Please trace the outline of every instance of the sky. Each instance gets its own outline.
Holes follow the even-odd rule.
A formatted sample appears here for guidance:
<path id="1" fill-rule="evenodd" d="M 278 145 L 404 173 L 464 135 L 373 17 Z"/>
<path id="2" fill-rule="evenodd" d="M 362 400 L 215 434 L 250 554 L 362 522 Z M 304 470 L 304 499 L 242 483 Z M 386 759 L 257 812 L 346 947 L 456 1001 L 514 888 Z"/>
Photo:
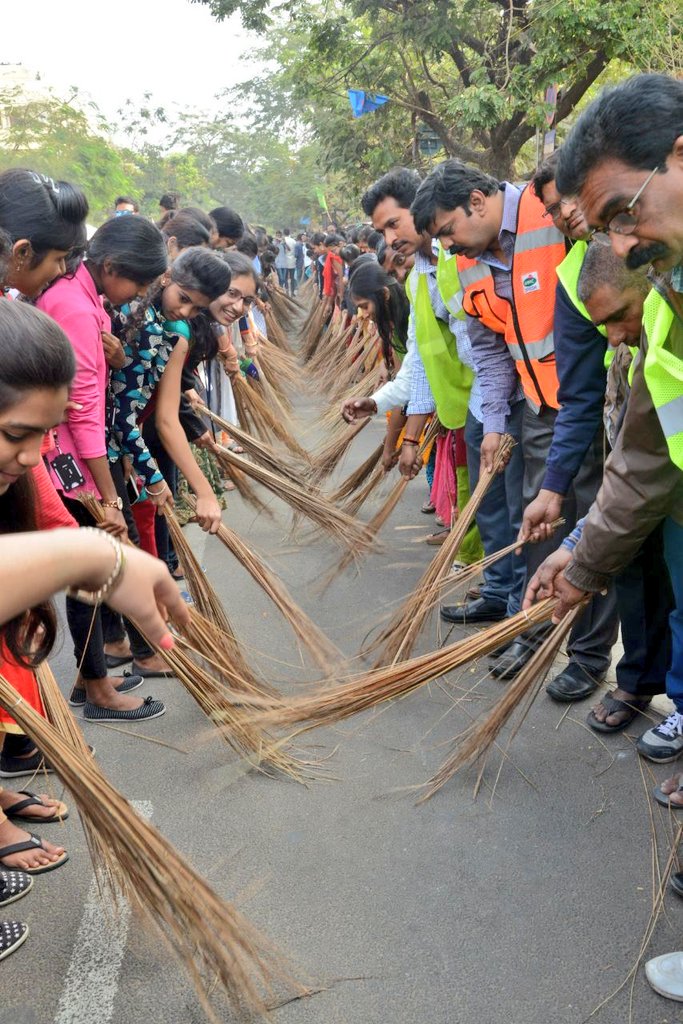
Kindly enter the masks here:
<path id="1" fill-rule="evenodd" d="M 219 91 L 256 75 L 263 66 L 249 56 L 255 39 L 242 28 L 238 15 L 220 24 L 212 18 L 207 7 L 184 0 L 116 0 L 111 6 L 87 0 L 33 0 L 13 5 L 11 16 L 4 20 L 0 43 L 0 63 L 22 63 L 28 70 L 40 72 L 42 81 L 62 95 L 68 95 L 72 86 L 94 100 L 110 121 L 128 97 L 142 105 L 145 92 L 152 92 L 152 103 L 170 110 L 194 108 L 217 113 L 221 108 L 214 98 Z"/>

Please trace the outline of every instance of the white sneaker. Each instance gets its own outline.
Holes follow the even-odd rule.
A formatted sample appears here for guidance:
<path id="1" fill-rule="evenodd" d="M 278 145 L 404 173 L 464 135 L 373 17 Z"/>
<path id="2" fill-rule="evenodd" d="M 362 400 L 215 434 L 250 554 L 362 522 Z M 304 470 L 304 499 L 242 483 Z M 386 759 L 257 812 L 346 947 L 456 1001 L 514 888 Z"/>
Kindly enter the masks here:
<path id="1" fill-rule="evenodd" d="M 638 740 L 636 746 L 639 753 L 649 760 L 660 763 L 674 762 L 683 751 L 683 715 L 675 710 L 665 721 L 645 732 Z"/>
<path id="2" fill-rule="evenodd" d="M 673 952 L 658 956 L 648 961 L 645 965 L 645 973 L 650 986 L 659 994 L 667 998 L 677 1001 L 683 1001 L 683 952 Z"/>

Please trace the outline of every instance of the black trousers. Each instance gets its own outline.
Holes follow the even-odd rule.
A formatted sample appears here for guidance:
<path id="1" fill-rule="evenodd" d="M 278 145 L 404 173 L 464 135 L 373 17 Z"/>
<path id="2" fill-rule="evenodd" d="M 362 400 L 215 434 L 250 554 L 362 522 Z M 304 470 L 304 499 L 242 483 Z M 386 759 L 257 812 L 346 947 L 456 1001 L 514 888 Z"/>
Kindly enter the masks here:
<path id="1" fill-rule="evenodd" d="M 650 696 L 665 692 L 665 677 L 671 663 L 672 652 L 669 616 L 674 609 L 674 600 L 669 573 L 664 557 L 663 524 L 659 525 L 646 540 L 635 559 L 615 578 L 615 587 L 622 634 L 624 653 L 616 668 L 618 686 L 634 696 Z"/>
<path id="2" fill-rule="evenodd" d="M 167 484 L 175 497 L 177 486 L 177 469 L 162 443 L 157 431 L 153 412 L 144 422 L 142 429 L 143 437 L 150 453 L 155 460 Z M 157 515 L 155 519 L 155 538 L 158 557 L 165 562 L 170 572 L 174 572 L 178 567 L 178 559 L 172 544 L 165 517 Z"/>
<path id="3" fill-rule="evenodd" d="M 67 623 L 72 637 L 76 662 L 84 680 L 105 678 L 108 674 L 103 644 L 121 640 L 128 633 L 131 650 L 136 660 L 151 657 L 155 653 L 134 625 L 104 604 L 96 608 L 67 597 L 66 602 Z M 127 494 L 121 464 L 117 463 L 109 465 L 116 488 L 124 503 L 124 512 L 132 543 L 140 543 Z M 80 501 L 69 498 L 59 492 L 63 502 L 80 526 L 93 526 L 96 522 Z"/>
<path id="4" fill-rule="evenodd" d="M 575 623 L 570 634 L 568 645 L 569 657 L 598 679 L 606 673 L 611 661 L 611 651 L 618 634 L 618 615 L 615 588 L 610 587 L 606 596 L 596 595 Z M 602 481 L 604 458 L 604 433 L 602 427 L 597 433 L 564 501 L 561 513 L 567 522 L 548 542 L 526 545 L 527 580 L 533 575 L 547 556 L 557 549 L 559 543 L 573 528 L 577 520 L 585 516 L 596 497 Z M 527 406 L 524 411 L 522 429 L 522 442 L 525 470 L 523 493 L 525 507 L 539 494 L 545 473 L 546 460 L 552 439 L 554 425 L 557 414 L 555 410 L 544 410 L 538 416 Z"/>

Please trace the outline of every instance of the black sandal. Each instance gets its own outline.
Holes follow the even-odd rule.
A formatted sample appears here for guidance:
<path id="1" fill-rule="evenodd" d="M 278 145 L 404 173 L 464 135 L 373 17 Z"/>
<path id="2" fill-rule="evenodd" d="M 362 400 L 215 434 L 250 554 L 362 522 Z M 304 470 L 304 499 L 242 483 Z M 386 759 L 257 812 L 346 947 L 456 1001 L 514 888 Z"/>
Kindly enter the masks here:
<path id="1" fill-rule="evenodd" d="M 3 864 L 3 858 L 13 854 L 38 849 L 45 851 L 40 838 L 34 834 L 30 833 L 30 839 L 25 841 L 13 844 L 0 848 L 0 864 L 7 870 L 20 870 L 28 874 L 40 874 L 49 872 L 61 866 L 68 861 L 69 857 L 66 852 L 56 861 L 34 868 L 25 868 L 17 869 Z"/>
<path id="2" fill-rule="evenodd" d="M 620 713 L 627 713 L 627 717 L 621 722 L 615 725 L 609 725 L 606 721 L 602 722 L 597 719 L 592 710 L 587 717 L 587 724 L 595 731 L 606 733 L 615 733 L 623 730 L 641 713 L 647 710 L 652 698 L 636 698 L 626 701 L 615 698 L 608 693 L 601 698 L 600 702 L 610 715 Z"/>
<path id="3" fill-rule="evenodd" d="M 69 812 L 65 804 L 60 801 L 59 806 L 50 817 L 31 815 L 20 815 L 19 812 L 31 806 L 47 806 L 38 796 L 30 791 L 17 791 L 26 798 L 19 801 L 4 809 L 5 815 L 9 818 L 14 818 L 23 822 L 42 824 L 46 824 L 66 820 L 69 816 Z"/>

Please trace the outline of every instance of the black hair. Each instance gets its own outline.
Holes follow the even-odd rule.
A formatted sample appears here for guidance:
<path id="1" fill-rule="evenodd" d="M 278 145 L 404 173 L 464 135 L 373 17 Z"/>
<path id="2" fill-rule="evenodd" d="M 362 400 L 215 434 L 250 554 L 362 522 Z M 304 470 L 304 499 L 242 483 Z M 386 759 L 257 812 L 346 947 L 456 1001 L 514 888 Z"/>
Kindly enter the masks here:
<path id="1" fill-rule="evenodd" d="M 361 252 L 358 246 L 352 243 L 346 243 L 340 250 L 340 257 L 350 266 L 352 266 L 361 254 Z"/>
<path id="2" fill-rule="evenodd" d="M 530 180 L 530 188 L 539 200 L 543 203 L 543 190 L 545 186 L 555 180 L 560 154 L 559 148 L 539 166 L 533 175 Z"/>
<path id="3" fill-rule="evenodd" d="M 8 234 L 0 227 L 0 292 L 7 275 L 8 267 L 12 252 L 12 243 Z"/>
<path id="4" fill-rule="evenodd" d="M 220 254 L 203 247 L 191 247 L 183 251 L 172 264 L 170 270 L 171 281 L 184 288 L 199 292 L 212 301 L 225 293 L 229 287 L 232 275 L 230 266 L 225 257 L 231 254 Z M 254 269 L 249 262 L 250 273 Z"/>
<path id="5" fill-rule="evenodd" d="M 310 239 L 310 243 L 314 245 L 319 245 L 324 244 L 326 236 L 323 232 L 315 232 Z"/>
<path id="6" fill-rule="evenodd" d="M 208 246 L 210 242 L 210 233 L 205 226 L 189 213 L 185 212 L 179 212 L 165 222 L 163 234 L 167 240 L 174 236 L 179 248 L 183 249 L 193 246 Z"/>
<path id="7" fill-rule="evenodd" d="M 129 279 L 139 285 L 150 284 L 166 271 L 168 260 L 166 246 L 163 235 L 155 225 L 143 217 L 119 217 L 108 220 L 97 230 L 88 243 L 87 260 L 100 268 L 107 260 L 112 271 L 121 276 Z"/>
<path id="8" fill-rule="evenodd" d="M 23 394 L 36 389 L 56 389 L 70 386 L 75 373 L 75 360 L 72 347 L 65 333 L 54 320 L 29 304 L 17 302 L 0 301 L 0 414 L 10 409 L 20 401 Z M 26 666 L 35 666 L 48 656 L 56 636 L 56 617 L 52 604 L 46 601 L 19 615 L 2 626 L 3 642 L 14 660 Z M 36 506 L 32 474 L 26 473 L 0 497 L 0 533 L 5 534 L 37 530 L 35 510 Z"/>
<path id="9" fill-rule="evenodd" d="M 375 321 L 381 341 L 383 356 L 388 369 L 394 369 L 393 343 L 395 333 L 404 345 L 407 339 L 410 305 L 402 285 L 384 271 L 375 260 L 366 259 L 359 262 L 349 277 L 348 289 L 352 299 L 362 298 L 372 300 L 375 306 Z M 389 298 L 383 293 L 386 287 L 389 291 Z"/>
<path id="10" fill-rule="evenodd" d="M 258 246 L 255 238 L 252 234 L 245 233 L 236 245 L 236 250 L 253 259 L 258 255 Z"/>
<path id="11" fill-rule="evenodd" d="M 211 211 L 211 216 L 215 222 L 219 236 L 230 238 L 237 242 L 243 235 L 245 230 L 242 218 L 233 210 L 226 206 L 220 206 Z"/>
<path id="12" fill-rule="evenodd" d="M 634 169 L 651 170 L 658 166 L 661 174 L 676 139 L 683 134 L 683 80 L 660 74 L 641 74 L 633 77 L 613 88 L 605 90 L 581 115 L 562 147 L 556 177 L 558 191 L 564 195 L 579 195 L 590 169 L 605 161 L 617 160 Z"/>
<path id="13" fill-rule="evenodd" d="M 176 212 L 176 216 L 180 214 L 186 214 L 192 217 L 205 227 L 209 234 L 216 230 L 216 224 L 212 216 L 211 216 L 204 211 L 197 207 L 184 207 Z"/>
<path id="14" fill-rule="evenodd" d="M 121 204 L 129 204 L 133 206 L 135 212 L 139 212 L 139 204 L 133 197 L 123 195 L 116 198 L 114 204 L 115 207 Z"/>
<path id="15" fill-rule="evenodd" d="M 180 193 L 174 191 L 170 191 L 161 195 L 159 202 L 159 206 L 163 207 L 166 211 L 177 210 L 179 205 Z"/>
<path id="16" fill-rule="evenodd" d="M 588 247 L 582 264 L 577 286 L 578 298 L 584 303 L 590 299 L 597 289 L 603 286 L 611 287 L 620 293 L 631 287 L 639 287 L 645 293 L 649 287 L 646 272 L 643 268 L 633 271 L 628 268 L 622 257 L 617 255 L 609 243 L 592 242 Z"/>
<path id="17" fill-rule="evenodd" d="M 342 237 L 336 234 L 329 234 L 324 237 L 323 244 L 327 247 L 333 246 L 341 244 L 344 240 Z"/>
<path id="18" fill-rule="evenodd" d="M 368 248 L 375 252 L 376 252 L 381 241 L 383 241 L 383 236 L 379 231 L 371 230 L 366 237 L 366 241 Z"/>
<path id="19" fill-rule="evenodd" d="M 258 275 L 251 259 L 246 255 L 236 250 L 218 252 L 219 257 L 229 268 L 233 278 L 245 275 L 250 276 L 258 283 Z M 229 287 L 229 284 L 224 291 Z"/>
<path id="20" fill-rule="evenodd" d="M 382 266 L 384 262 L 385 256 L 388 248 L 385 241 L 383 236 L 377 247 L 376 251 L 377 259 L 378 263 Z"/>
<path id="21" fill-rule="evenodd" d="M 420 176 L 416 171 L 403 167 L 397 167 L 374 182 L 361 198 L 361 205 L 365 214 L 371 217 L 378 204 L 388 198 L 393 198 L 402 208 L 409 208 L 414 200 L 420 181 Z"/>
<path id="22" fill-rule="evenodd" d="M 82 245 L 85 239 L 85 222 L 89 207 L 83 191 L 64 181 L 57 181 L 32 171 L 23 169 L 12 169 L 0 173 L 0 225 L 13 243 L 25 237 L 30 242 L 34 255 L 32 265 L 38 265 L 50 249 L 68 251 L 77 245 Z"/>
<path id="23" fill-rule="evenodd" d="M 421 233 L 430 230 L 437 209 L 448 211 L 461 207 L 470 215 L 469 199 L 472 191 L 478 190 L 487 196 L 493 195 L 501 189 L 498 180 L 478 169 L 455 159 L 448 159 L 437 166 L 425 179 L 420 186 L 411 207 L 416 230 Z"/>
<path id="24" fill-rule="evenodd" d="M 260 257 L 261 266 L 263 272 L 269 272 L 273 267 L 277 256 L 268 248 L 261 252 Z"/>

